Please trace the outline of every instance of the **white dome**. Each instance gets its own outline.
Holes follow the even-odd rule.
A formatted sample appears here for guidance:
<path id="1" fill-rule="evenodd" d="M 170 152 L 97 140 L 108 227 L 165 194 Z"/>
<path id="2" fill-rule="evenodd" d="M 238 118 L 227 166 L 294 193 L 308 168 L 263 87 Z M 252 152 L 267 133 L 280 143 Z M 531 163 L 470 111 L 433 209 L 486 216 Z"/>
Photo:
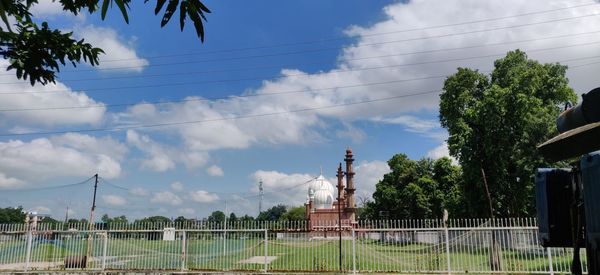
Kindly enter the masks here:
<path id="1" fill-rule="evenodd" d="M 319 209 L 328 209 L 332 208 L 333 201 L 336 193 L 337 192 L 334 186 L 330 183 L 321 175 L 314 180 L 310 182 L 309 187 L 309 198 L 312 199 L 314 208 Z"/>
<path id="2" fill-rule="evenodd" d="M 320 189 L 315 192 L 315 194 L 313 202 L 316 209 L 331 209 L 332 207 L 333 202 L 333 198 L 332 194 L 328 191 L 324 189 Z"/>

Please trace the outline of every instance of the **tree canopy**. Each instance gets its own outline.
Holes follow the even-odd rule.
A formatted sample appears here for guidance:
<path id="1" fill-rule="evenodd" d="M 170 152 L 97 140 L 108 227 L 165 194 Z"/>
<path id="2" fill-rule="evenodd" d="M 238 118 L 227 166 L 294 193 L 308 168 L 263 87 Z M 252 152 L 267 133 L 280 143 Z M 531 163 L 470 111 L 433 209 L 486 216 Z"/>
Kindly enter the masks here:
<path id="1" fill-rule="evenodd" d="M 280 204 L 270 208 L 265 211 L 263 211 L 257 216 L 256 220 L 263 221 L 275 221 L 280 220 L 280 219 L 286 212 L 287 211 L 286 206 Z"/>
<path id="2" fill-rule="evenodd" d="M 460 194 L 461 174 L 461 168 L 453 164 L 449 158 L 441 158 L 435 161 L 425 158 L 418 161 L 411 160 L 405 154 L 397 154 L 387 162 L 392 171 L 386 174 L 383 179 L 376 184 L 376 190 L 373 195 L 374 201 L 365 203 L 364 216 L 371 219 L 394 219 L 417 218 L 440 218 L 444 209 L 448 209 L 454 217 L 459 217 L 464 214 L 461 206 L 462 198 Z"/>
<path id="3" fill-rule="evenodd" d="M 25 222 L 25 217 L 26 215 L 22 207 L 8 207 L 6 208 L 0 208 L 0 224 L 17 223 L 21 223 Z"/>
<path id="4" fill-rule="evenodd" d="M 55 74 L 60 71 L 60 67 L 70 63 L 74 66 L 81 61 L 86 62 L 93 66 L 99 64 L 99 55 L 103 53 L 102 49 L 97 48 L 81 39 L 77 40 L 73 38 L 73 33 L 51 28 L 47 22 L 38 23 L 30 12 L 31 8 L 38 4 L 38 0 L 0 0 L 0 17 L 4 24 L 0 26 L 0 54 L 4 59 L 8 59 L 10 63 L 6 70 L 15 70 L 16 76 L 20 79 L 29 79 L 32 86 L 37 82 L 44 84 L 55 81 Z M 156 0 L 154 14 L 159 14 L 166 5 L 161 22 L 161 27 L 165 26 L 179 9 L 179 28 L 183 31 L 187 18 L 192 21 L 198 37 L 204 42 L 204 30 L 203 21 L 207 20 L 205 14 L 212 12 L 199 0 L 168 0 Z M 94 13 L 101 9 L 101 18 L 105 18 L 108 8 L 114 5 L 118 7 L 125 21 L 129 23 L 128 11 L 133 0 L 51 0 L 61 4 L 64 11 L 76 15 L 83 12 Z M 150 0 L 144 0 L 145 4 Z"/>
<path id="5" fill-rule="evenodd" d="M 450 154 L 459 160 L 462 168 L 465 185 L 462 189 L 465 197 L 465 208 L 471 216 L 491 216 L 489 205 L 493 207 L 495 216 L 521 216 L 533 214 L 533 173 L 535 168 L 547 165 L 536 149 L 536 145 L 556 134 L 555 120 L 560 111 L 560 107 L 569 101 L 576 102 L 576 95 L 568 85 L 565 66 L 557 64 L 543 64 L 529 59 L 524 52 L 518 50 L 510 52 L 503 58 L 495 61 L 493 71 L 489 76 L 468 68 L 458 68 L 457 72 L 446 79 L 440 101 L 440 124 L 449 131 L 448 143 Z M 486 181 L 489 189 L 490 204 L 485 185 Z"/>

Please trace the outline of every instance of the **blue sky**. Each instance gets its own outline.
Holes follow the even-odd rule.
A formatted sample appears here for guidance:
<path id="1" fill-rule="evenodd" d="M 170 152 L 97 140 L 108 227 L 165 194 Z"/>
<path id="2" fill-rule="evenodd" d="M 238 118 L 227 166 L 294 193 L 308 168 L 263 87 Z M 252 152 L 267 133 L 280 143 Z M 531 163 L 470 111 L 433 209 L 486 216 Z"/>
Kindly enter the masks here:
<path id="1" fill-rule="evenodd" d="M 200 43 L 190 23 L 181 33 L 176 19 L 162 30 L 151 6 L 135 0 L 130 12 L 130 24 L 125 24 L 117 9 L 112 9 L 104 22 L 96 15 L 69 16 L 48 0 L 34 8 L 34 16 L 91 42 L 107 51 L 99 67 L 80 66 L 63 68 L 56 85 L 32 87 L 6 73 L 1 75 L 0 109 L 43 109 L 24 111 L 0 111 L 0 206 L 20 206 L 62 218 L 68 205 L 72 216 L 86 217 L 90 208 L 92 185 L 88 183 L 49 189 L 44 188 L 80 182 L 98 172 L 102 178 L 98 195 L 99 213 L 137 217 L 153 215 L 203 217 L 226 206 L 237 214 L 257 215 L 257 181 L 262 179 L 266 189 L 265 204 L 302 205 L 307 189 L 299 184 L 317 175 L 322 167 L 326 177 L 333 178 L 337 163 L 342 161 L 345 148 L 351 146 L 356 156 L 358 194 L 368 199 L 376 183 L 389 168 L 385 162 L 398 152 L 414 158 L 447 156 L 446 134 L 437 121 L 438 94 L 444 79 L 460 66 L 489 71 L 495 59 L 510 49 L 520 48 L 542 62 L 561 62 L 573 67 L 568 73 L 572 86 L 580 93 L 597 86 L 593 72 L 597 70 L 598 34 L 598 5 L 590 1 L 445 1 L 205 1 L 213 12 L 207 16 L 205 43 Z M 131 128 L 140 125 L 190 123 L 147 128 Z M 118 130 L 83 132 L 79 130 L 122 128 Z"/>

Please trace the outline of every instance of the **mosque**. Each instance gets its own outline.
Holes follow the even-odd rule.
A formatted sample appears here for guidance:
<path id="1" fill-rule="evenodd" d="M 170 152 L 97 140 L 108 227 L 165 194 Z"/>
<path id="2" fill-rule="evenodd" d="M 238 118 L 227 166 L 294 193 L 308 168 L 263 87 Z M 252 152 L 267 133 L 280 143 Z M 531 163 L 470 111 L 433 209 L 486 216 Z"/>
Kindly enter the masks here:
<path id="1" fill-rule="evenodd" d="M 337 186 L 332 185 L 322 174 L 309 183 L 307 199 L 305 204 L 306 210 L 306 218 L 309 222 L 310 230 L 323 230 L 334 229 L 339 227 L 338 221 L 340 221 L 342 227 L 348 228 L 356 225 L 356 207 L 354 195 L 355 189 L 353 180 L 355 175 L 352 165 L 354 160 L 352 150 L 348 148 L 344 159 L 346 171 L 342 171 L 342 164 L 340 163 L 337 169 Z"/>

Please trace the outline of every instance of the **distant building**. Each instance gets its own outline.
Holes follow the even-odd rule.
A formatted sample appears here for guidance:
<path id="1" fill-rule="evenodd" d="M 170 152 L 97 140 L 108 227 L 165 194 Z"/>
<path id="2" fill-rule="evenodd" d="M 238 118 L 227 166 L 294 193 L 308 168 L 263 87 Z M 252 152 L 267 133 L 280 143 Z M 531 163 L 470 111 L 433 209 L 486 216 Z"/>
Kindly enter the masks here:
<path id="1" fill-rule="evenodd" d="M 342 164 L 340 163 L 337 170 L 337 185 L 335 186 L 328 182 L 322 174 L 309 184 L 308 191 L 307 200 L 305 204 L 306 210 L 306 219 L 309 221 L 310 231 L 327 230 L 325 231 L 337 230 L 339 227 L 338 221 L 341 222 L 342 229 L 348 229 L 355 226 L 356 222 L 356 207 L 354 195 L 355 190 L 353 179 L 355 174 L 352 165 L 354 160 L 352 150 L 348 148 L 345 156 L 346 172 L 342 171 Z"/>

